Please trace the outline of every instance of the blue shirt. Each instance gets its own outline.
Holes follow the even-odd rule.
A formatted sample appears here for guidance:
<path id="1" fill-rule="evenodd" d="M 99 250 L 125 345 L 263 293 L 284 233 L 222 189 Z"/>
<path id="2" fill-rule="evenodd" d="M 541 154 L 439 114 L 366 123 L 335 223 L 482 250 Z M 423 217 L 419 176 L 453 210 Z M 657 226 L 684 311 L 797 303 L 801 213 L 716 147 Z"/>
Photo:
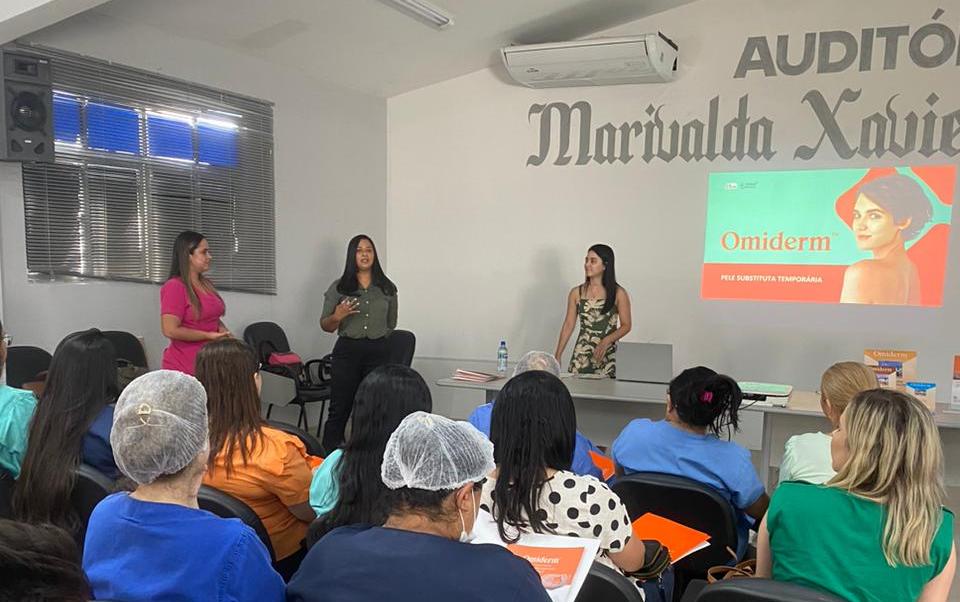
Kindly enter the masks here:
<path id="1" fill-rule="evenodd" d="M 755 521 L 742 512 L 764 494 L 764 487 L 756 473 L 748 450 L 733 442 L 721 440 L 712 434 L 700 435 L 682 430 L 663 420 L 636 419 L 630 422 L 612 444 L 612 458 L 628 474 L 634 472 L 651 472 L 685 477 L 713 487 L 738 510 L 738 556 L 742 557 L 748 542 L 748 531 Z"/>
<path id="2" fill-rule="evenodd" d="M 120 474 L 115 462 L 110 441 L 110 434 L 112 427 L 115 404 L 108 404 L 100 412 L 91 425 L 83 439 L 81 451 L 82 462 L 91 466 L 111 479 L 116 480 Z"/>
<path id="3" fill-rule="evenodd" d="M 589 454 L 590 450 L 602 456 L 602 451 L 598 448 L 587 438 L 577 431 L 571 471 L 579 475 L 593 476 L 602 481 L 603 479 L 601 470 L 595 466 Z M 489 437 L 492 413 L 494 402 L 490 402 L 477 407 L 468 418 L 469 423 Z"/>
<path id="4" fill-rule="evenodd" d="M 342 449 L 338 448 L 327 456 L 321 465 L 317 467 L 313 474 L 310 487 L 310 504 L 318 517 L 328 513 L 334 508 L 339 498 L 339 473 L 337 469 L 343 454 Z"/>
<path id="5" fill-rule="evenodd" d="M 0 385 L 0 469 L 5 470 L 15 479 L 19 477 L 22 461 L 26 452 L 30 423 L 36 407 L 36 398 L 32 392 L 11 387 L 4 385 Z"/>
<path id="6" fill-rule="evenodd" d="M 313 546 L 287 587 L 287 602 L 405 602 L 428 601 L 487 602 L 550 602 L 538 575 L 527 561 L 514 555 L 505 548 L 491 544 L 467 544 L 433 535 L 381 527 L 348 526 L 335 529 Z"/>
<path id="7" fill-rule="evenodd" d="M 223 519 L 208 512 L 179 505 L 139 501 L 124 493 L 117 493 L 106 498 L 97 505 L 90 518 L 83 550 L 83 566 L 96 599 L 119 600 L 126 602 L 154 601 L 253 602 L 282 602 L 284 598 L 284 581 L 273 569 L 266 549 L 253 531 L 238 519 Z"/>

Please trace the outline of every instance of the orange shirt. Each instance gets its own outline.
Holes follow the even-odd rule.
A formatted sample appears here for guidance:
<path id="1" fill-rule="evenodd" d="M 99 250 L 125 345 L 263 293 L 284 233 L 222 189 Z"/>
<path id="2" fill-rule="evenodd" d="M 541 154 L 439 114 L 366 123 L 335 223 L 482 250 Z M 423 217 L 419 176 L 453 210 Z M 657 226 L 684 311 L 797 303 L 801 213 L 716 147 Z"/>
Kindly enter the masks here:
<path id="1" fill-rule="evenodd" d="M 277 560 L 284 559 L 297 551 L 310 523 L 299 520 L 287 508 L 308 501 L 312 474 L 311 466 L 318 460 L 308 455 L 302 441 L 294 436 L 269 427 L 264 427 L 262 443 L 257 445 L 244 466 L 239 450 L 234 452 L 232 471 L 228 478 L 224 466 L 225 453 L 221 452 L 216 457 L 213 465 L 204 476 L 203 483 L 225 492 L 243 501 L 259 516 L 269 534 Z"/>

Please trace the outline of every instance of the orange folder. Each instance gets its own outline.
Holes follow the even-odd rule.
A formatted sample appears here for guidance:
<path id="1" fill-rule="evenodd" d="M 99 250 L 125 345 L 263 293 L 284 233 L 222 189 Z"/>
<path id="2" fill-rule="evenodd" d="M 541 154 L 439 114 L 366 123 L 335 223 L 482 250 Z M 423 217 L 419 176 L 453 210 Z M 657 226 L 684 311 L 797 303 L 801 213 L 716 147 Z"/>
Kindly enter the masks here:
<path id="1" fill-rule="evenodd" d="M 634 521 L 632 527 L 634 535 L 644 540 L 650 539 L 658 541 L 669 550 L 671 559 L 674 563 L 686 556 L 708 546 L 710 537 L 706 534 L 661 516 L 648 512 Z"/>
<path id="2" fill-rule="evenodd" d="M 597 453 L 593 451 L 588 451 L 592 461 L 597 468 L 601 470 L 603 480 L 608 480 L 613 476 L 615 472 L 613 460 L 603 455 Z"/>

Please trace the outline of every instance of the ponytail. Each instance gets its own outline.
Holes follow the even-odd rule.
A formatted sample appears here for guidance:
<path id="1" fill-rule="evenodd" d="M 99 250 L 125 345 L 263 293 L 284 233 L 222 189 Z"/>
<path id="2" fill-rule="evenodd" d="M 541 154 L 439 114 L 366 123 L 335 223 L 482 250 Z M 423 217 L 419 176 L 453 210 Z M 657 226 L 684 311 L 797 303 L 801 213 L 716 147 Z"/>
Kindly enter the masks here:
<path id="1" fill-rule="evenodd" d="M 700 427 L 708 427 L 717 437 L 725 429 L 731 428 L 735 431 L 739 429 L 738 413 L 742 398 L 742 393 L 737 383 L 729 377 L 702 366 L 686 369 L 670 382 L 669 391 L 672 404 L 681 420 L 690 425 Z"/>

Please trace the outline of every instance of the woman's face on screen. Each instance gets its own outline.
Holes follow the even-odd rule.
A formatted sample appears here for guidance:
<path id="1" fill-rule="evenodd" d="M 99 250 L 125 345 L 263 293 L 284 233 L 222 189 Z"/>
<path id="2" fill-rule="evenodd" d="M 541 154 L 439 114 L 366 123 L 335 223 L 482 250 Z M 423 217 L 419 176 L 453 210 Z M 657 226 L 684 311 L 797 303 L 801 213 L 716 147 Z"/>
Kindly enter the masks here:
<path id="1" fill-rule="evenodd" d="M 595 252 L 589 251 L 586 256 L 584 266 L 585 276 L 588 278 L 595 276 L 600 276 L 603 272 L 605 268 L 601 259 Z"/>
<path id="2" fill-rule="evenodd" d="M 361 239 L 358 244 L 355 256 L 357 267 L 359 271 L 366 271 L 371 269 L 375 258 L 375 254 L 372 243 L 366 239 Z"/>
<path id="3" fill-rule="evenodd" d="M 907 224 L 896 224 L 892 214 L 872 201 L 869 197 L 862 194 L 857 198 L 854 206 L 852 228 L 858 248 L 865 250 L 872 250 L 890 245 L 895 239 L 897 235 Z"/>

